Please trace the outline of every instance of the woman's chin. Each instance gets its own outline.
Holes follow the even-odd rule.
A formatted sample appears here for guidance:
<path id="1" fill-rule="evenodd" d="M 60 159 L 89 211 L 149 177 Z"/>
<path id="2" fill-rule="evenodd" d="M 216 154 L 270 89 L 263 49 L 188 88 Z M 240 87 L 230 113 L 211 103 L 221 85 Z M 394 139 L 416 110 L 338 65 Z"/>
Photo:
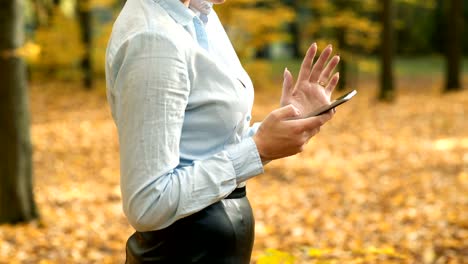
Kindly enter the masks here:
<path id="1" fill-rule="evenodd" d="M 225 2 L 227 0 L 207 0 L 210 2 L 214 4 L 221 4 Z"/>

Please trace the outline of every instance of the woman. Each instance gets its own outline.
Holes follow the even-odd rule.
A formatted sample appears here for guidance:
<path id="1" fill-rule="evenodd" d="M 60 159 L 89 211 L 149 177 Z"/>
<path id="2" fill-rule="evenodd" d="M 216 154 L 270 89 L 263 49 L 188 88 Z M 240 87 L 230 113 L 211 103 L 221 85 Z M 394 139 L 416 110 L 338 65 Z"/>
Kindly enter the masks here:
<path id="1" fill-rule="evenodd" d="M 286 69 L 280 108 L 270 113 L 263 122 L 250 127 L 250 114 L 253 101 L 253 89 L 250 79 L 243 69 L 216 15 L 211 9 L 212 3 L 219 4 L 225 0 L 128 0 L 114 25 L 106 55 L 106 72 L 109 102 L 119 135 L 121 161 L 121 187 L 124 211 L 130 223 L 137 230 L 127 241 L 127 263 L 249 263 L 254 238 L 254 220 L 246 194 L 245 181 L 263 172 L 263 163 L 295 154 L 301 151 L 309 139 L 317 133 L 322 125 L 332 117 L 332 113 L 310 118 L 301 118 L 302 114 L 329 102 L 331 94 L 338 81 L 338 75 L 331 75 L 340 58 L 335 56 L 328 62 L 332 49 L 327 47 L 316 62 L 312 64 L 318 47 L 314 44 L 309 48 L 295 86 L 291 74 Z"/>

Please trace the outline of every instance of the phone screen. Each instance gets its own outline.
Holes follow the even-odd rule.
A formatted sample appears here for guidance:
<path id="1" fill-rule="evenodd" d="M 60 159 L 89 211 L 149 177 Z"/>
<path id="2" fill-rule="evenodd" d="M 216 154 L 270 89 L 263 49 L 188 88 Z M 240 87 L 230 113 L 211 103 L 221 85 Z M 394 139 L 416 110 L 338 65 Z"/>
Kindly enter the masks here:
<path id="1" fill-rule="evenodd" d="M 357 94 L 357 92 L 356 90 L 352 90 L 352 91 L 345 94 L 341 96 L 335 100 L 330 103 L 329 105 L 325 105 L 313 111 L 305 116 L 304 118 L 315 116 L 318 116 L 325 113 L 338 106 L 346 102 L 352 98 L 353 96 Z"/>

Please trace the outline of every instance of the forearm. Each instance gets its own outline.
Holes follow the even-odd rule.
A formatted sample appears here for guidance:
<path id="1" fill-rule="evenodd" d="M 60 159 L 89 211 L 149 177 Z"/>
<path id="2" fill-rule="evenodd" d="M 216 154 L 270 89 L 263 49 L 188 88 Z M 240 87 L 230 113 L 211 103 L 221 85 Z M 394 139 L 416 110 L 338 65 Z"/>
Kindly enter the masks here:
<path id="1" fill-rule="evenodd" d="M 145 166 L 146 161 L 140 164 L 127 158 L 123 159 L 122 174 L 122 188 L 124 211 L 129 221 L 136 230 L 140 231 L 157 230 L 168 226 L 180 218 L 194 213 L 220 200 L 231 193 L 240 183 L 256 175 L 263 173 L 263 168 L 254 141 L 250 138 L 229 147 L 225 150 L 207 159 L 196 161 L 190 166 L 176 167 L 164 173 L 168 168 L 163 168 L 163 164 L 156 165 L 152 168 Z"/>

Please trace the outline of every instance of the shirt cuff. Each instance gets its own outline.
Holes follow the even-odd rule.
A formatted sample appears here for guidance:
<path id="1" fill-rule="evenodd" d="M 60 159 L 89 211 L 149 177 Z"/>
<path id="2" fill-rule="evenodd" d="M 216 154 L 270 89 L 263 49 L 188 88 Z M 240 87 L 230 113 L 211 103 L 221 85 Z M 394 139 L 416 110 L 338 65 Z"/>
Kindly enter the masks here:
<path id="1" fill-rule="evenodd" d="M 262 123 L 261 122 L 258 122 L 254 123 L 251 127 L 250 126 L 246 135 L 246 137 L 251 137 L 256 134 L 259 128 Z"/>
<path id="2" fill-rule="evenodd" d="M 237 182 L 238 184 L 247 180 L 255 176 L 264 172 L 263 165 L 255 143 L 252 137 L 250 137 L 245 139 L 238 144 L 233 145 L 231 148 L 227 149 L 228 158 L 230 159 L 233 165 L 236 175 Z"/>

